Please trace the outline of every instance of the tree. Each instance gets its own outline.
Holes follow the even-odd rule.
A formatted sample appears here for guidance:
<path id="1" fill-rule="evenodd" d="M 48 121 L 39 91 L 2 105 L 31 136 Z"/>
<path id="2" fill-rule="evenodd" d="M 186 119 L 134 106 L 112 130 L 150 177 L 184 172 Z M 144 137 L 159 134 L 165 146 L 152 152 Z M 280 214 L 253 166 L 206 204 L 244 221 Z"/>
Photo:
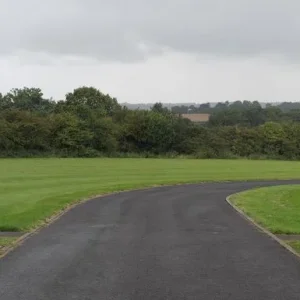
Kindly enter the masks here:
<path id="1" fill-rule="evenodd" d="M 0 117 L 0 151 L 12 152 L 10 151 L 12 151 L 14 147 L 14 143 L 12 139 L 12 138 L 14 135 L 13 124 L 11 124 L 4 119 L 1 119 Z"/>
<path id="2" fill-rule="evenodd" d="M 10 109 L 8 108 L 12 107 L 12 103 L 13 104 L 8 98 L 4 96 L 0 93 L 0 110 Z"/>
<path id="3" fill-rule="evenodd" d="M 42 113 L 47 113 L 53 110 L 56 102 L 50 100 L 44 99 L 41 89 L 37 88 L 31 88 L 25 87 L 21 89 L 13 89 L 8 93 L 0 99 L 1 105 L 3 109 L 14 108 L 31 111 L 38 111 Z"/>
<path id="4" fill-rule="evenodd" d="M 89 109 L 100 111 L 103 116 L 112 116 L 116 111 L 120 109 L 120 105 L 118 103 L 116 99 L 104 94 L 95 88 L 91 87 L 81 87 L 76 89 L 71 93 L 66 94 L 66 105 L 72 107 L 75 112 L 79 112 L 86 107 Z"/>
<path id="5" fill-rule="evenodd" d="M 285 132 L 283 127 L 282 124 L 273 122 L 268 122 L 263 125 L 261 125 L 259 129 L 260 129 L 264 138 L 264 145 L 263 150 L 264 154 L 270 155 L 276 157 L 284 154 L 282 150 L 282 146 L 285 138 Z"/>
<path id="6" fill-rule="evenodd" d="M 160 113 L 163 114 L 168 114 L 169 112 L 169 110 L 168 109 L 163 107 L 162 103 L 155 103 L 153 107 L 150 109 L 154 112 Z"/>
<path id="7" fill-rule="evenodd" d="M 91 144 L 92 148 L 103 153 L 108 153 L 108 154 L 112 153 L 117 152 L 118 148 L 118 144 L 119 134 L 120 131 L 118 125 L 114 123 L 111 117 L 99 118 L 93 117 L 95 118 L 90 119 L 88 125 L 90 130 L 93 135 L 92 137 Z"/>
<path id="8" fill-rule="evenodd" d="M 172 112 L 176 114 L 186 114 L 188 112 L 188 108 L 189 107 L 185 106 L 181 105 L 183 106 L 173 106 L 171 109 Z"/>
<path id="9" fill-rule="evenodd" d="M 92 145 L 93 133 L 89 129 L 85 123 L 77 117 L 68 112 L 51 116 L 50 123 L 51 121 L 51 131 L 50 140 L 52 143 L 52 148 L 61 150 L 72 155 L 72 153 L 81 153 Z"/>
<path id="10" fill-rule="evenodd" d="M 1 135 L 5 137 L 6 141 L 11 145 L 10 150 L 24 151 L 45 151 L 49 149 L 49 140 L 50 128 L 49 123 L 46 117 L 40 116 L 34 112 L 27 111 L 23 110 L 13 109 L 4 112 L 1 117 L 3 126 Z"/>
<path id="11" fill-rule="evenodd" d="M 203 103 L 202 105 L 201 103 L 198 109 L 199 112 L 204 113 L 209 113 L 211 112 L 211 108 L 210 103 Z"/>
<path id="12" fill-rule="evenodd" d="M 174 128 L 174 118 L 177 118 L 171 114 L 166 115 L 153 111 L 134 111 L 127 115 L 124 126 L 123 127 L 121 136 L 123 136 L 121 144 L 121 150 L 128 152 L 151 152 L 157 154 L 171 151 L 174 143 L 176 134 Z"/>

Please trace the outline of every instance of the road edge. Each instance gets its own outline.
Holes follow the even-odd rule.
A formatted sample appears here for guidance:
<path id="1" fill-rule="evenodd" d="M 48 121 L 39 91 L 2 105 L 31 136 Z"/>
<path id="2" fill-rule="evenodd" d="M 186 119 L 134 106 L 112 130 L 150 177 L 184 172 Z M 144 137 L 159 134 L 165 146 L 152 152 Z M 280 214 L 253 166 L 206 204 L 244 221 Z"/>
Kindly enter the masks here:
<path id="1" fill-rule="evenodd" d="M 284 248 L 294 255 L 300 260 L 300 254 L 297 252 L 289 245 L 282 240 L 277 237 L 277 236 L 261 225 L 257 223 L 254 219 L 250 217 L 242 210 L 234 204 L 232 203 L 230 199 L 234 194 L 233 194 L 226 197 L 226 202 L 243 218 L 247 221 L 253 226 L 257 229 L 265 234 L 278 243 Z"/>
<path id="2" fill-rule="evenodd" d="M 207 182 L 200 182 L 198 183 L 185 183 L 165 184 L 151 185 L 147 187 L 143 187 L 132 189 L 122 190 L 111 192 L 95 195 L 82 199 L 81 199 L 69 204 L 68 205 L 41 222 L 41 224 L 36 226 L 36 227 L 22 235 L 18 238 L 9 246 L 5 247 L 0 253 L 0 260 L 10 253 L 12 251 L 18 247 L 29 238 L 35 234 L 36 234 L 41 230 L 49 226 L 71 210 L 76 207 L 89 201 L 98 199 L 123 193 L 138 191 L 145 191 L 150 189 L 168 187 L 178 186 L 185 185 L 202 184 Z M 221 182 L 226 182 L 225 180 Z"/>
<path id="3" fill-rule="evenodd" d="M 99 200 L 104 197 L 115 195 L 122 193 L 127 193 L 137 191 L 145 191 L 151 189 L 159 188 L 180 186 L 197 185 L 208 183 L 224 183 L 247 182 L 257 182 L 280 181 L 284 181 L 297 180 L 299 179 L 294 179 L 265 179 L 243 180 L 239 181 L 233 180 L 205 181 L 193 182 L 187 183 L 189 182 L 166 184 L 157 184 L 141 187 L 110 192 L 91 196 L 86 198 L 80 199 L 69 204 L 68 205 L 41 222 L 41 224 L 37 226 L 28 232 L 18 238 L 9 246 L 3 249 L 0 253 L 0 260 L 12 251 L 18 247 L 29 238 L 44 228 L 50 225 L 59 219 L 64 215 L 74 208 L 89 201 L 99 199 Z M 238 208 L 228 201 L 230 196 L 226 197 L 226 200 L 230 206 L 231 206 L 249 221 L 254 224 L 263 231 L 266 230 L 258 224 L 253 220 L 247 216 Z M 282 246 L 286 248 L 292 252 L 300 259 L 300 255 L 296 252 L 288 245 L 284 243 L 275 236 L 270 232 L 269 233 L 265 232 L 266 234 L 270 235 L 271 234 L 275 240 L 277 240 Z"/>

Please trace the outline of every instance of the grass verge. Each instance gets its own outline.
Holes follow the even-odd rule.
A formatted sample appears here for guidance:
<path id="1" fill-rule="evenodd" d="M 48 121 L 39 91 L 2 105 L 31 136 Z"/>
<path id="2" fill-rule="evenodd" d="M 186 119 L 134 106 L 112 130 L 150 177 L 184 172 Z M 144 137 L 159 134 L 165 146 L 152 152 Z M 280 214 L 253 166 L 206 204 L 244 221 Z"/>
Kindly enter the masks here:
<path id="1" fill-rule="evenodd" d="M 97 195 L 119 191 L 167 184 L 194 183 L 209 181 L 253 180 L 268 179 L 293 179 L 300 178 L 300 162 L 268 161 L 234 160 L 204 160 L 182 159 L 106 159 L 102 158 L 92 159 L 53 159 L 0 159 L 0 231 L 27 231 L 38 226 L 55 213 L 74 202 Z"/>
<path id="2" fill-rule="evenodd" d="M 13 246 L 14 242 L 18 239 L 15 237 L 0 237 L 0 258 L 1 256 L 6 250 L 7 249 Z"/>
<path id="3" fill-rule="evenodd" d="M 290 240 L 292 241 L 286 241 L 286 243 L 290 245 L 290 246 L 300 254 L 300 241 L 296 240 L 298 241 L 294 240 Z"/>
<path id="4" fill-rule="evenodd" d="M 279 186 L 255 189 L 236 194 L 230 197 L 230 201 L 258 223 L 270 231 L 275 234 L 300 234 L 300 185 L 288 185 L 286 186 Z"/>
<path id="5" fill-rule="evenodd" d="M 239 208 L 256 222 L 274 234 L 300 234 L 300 185 L 289 185 L 285 186 L 280 186 L 260 188 L 243 192 L 233 195 L 229 198 L 230 202 Z M 292 240 L 284 241 L 295 249 L 300 255 L 300 241 Z"/>

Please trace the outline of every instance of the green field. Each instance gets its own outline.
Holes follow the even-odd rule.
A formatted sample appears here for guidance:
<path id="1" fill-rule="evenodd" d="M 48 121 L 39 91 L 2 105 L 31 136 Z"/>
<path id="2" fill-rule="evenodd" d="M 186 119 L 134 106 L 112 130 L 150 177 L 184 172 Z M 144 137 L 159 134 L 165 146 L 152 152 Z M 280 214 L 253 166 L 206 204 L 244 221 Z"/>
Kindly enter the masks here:
<path id="1" fill-rule="evenodd" d="M 234 160 L 203 160 L 181 159 L 1 159 L 0 164 L 0 231 L 17 231 L 28 230 L 39 225 L 46 219 L 70 203 L 95 195 L 117 191 L 165 184 L 186 183 L 194 183 L 208 181 L 277 179 L 287 179 L 300 178 L 300 162 Z"/>

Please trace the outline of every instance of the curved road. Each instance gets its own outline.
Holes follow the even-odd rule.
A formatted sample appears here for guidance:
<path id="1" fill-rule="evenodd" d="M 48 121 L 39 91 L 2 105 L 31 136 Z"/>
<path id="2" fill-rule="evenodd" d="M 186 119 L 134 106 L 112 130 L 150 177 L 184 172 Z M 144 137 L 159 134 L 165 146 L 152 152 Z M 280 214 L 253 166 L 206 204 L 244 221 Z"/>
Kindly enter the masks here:
<path id="1" fill-rule="evenodd" d="M 29 239 L 22 245 L 0 260 L 0 300 L 69 300 L 112 299 L 117 300 L 196 299 L 221 299 L 254 300 L 300 299 L 300 265 L 299 260 L 276 242 L 255 228 L 234 211 L 224 200 L 227 195 L 254 187 L 296 182 L 222 183 L 166 187 L 123 193 L 93 200 L 75 207 L 60 219 Z"/>

